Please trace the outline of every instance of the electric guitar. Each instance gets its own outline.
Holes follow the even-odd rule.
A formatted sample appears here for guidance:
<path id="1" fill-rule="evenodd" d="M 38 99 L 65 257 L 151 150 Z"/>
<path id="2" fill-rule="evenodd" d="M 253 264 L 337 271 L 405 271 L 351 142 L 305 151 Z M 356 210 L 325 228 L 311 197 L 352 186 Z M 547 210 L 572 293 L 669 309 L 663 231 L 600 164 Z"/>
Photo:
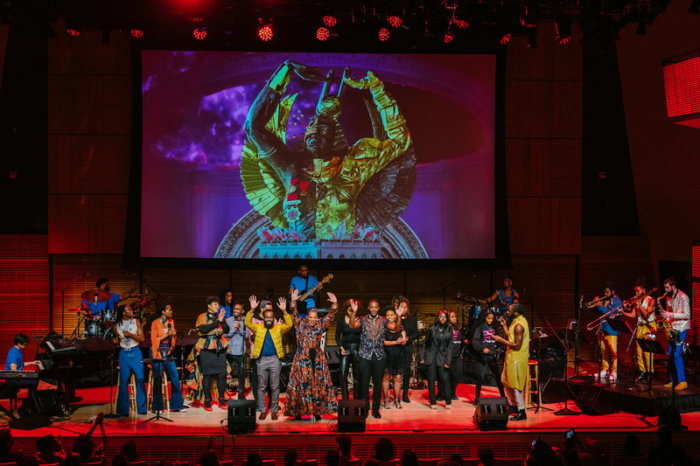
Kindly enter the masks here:
<path id="1" fill-rule="evenodd" d="M 305 293 L 298 297 L 297 302 L 301 302 L 303 301 L 309 296 L 319 289 L 320 289 L 323 284 L 327 283 L 334 278 L 334 274 L 329 274 L 323 278 L 317 285 L 305 292 Z"/>

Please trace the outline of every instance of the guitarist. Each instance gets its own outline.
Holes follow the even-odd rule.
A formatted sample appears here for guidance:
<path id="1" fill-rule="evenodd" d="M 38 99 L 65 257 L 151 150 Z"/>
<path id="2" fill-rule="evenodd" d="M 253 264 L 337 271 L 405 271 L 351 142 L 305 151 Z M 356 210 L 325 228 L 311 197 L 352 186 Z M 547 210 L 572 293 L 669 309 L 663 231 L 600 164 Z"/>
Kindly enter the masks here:
<path id="1" fill-rule="evenodd" d="M 675 365 L 675 371 L 672 371 L 672 381 L 664 386 L 668 388 L 675 387 L 676 390 L 683 390 L 687 389 L 687 385 L 684 367 L 682 346 L 690 326 L 690 308 L 688 295 L 678 289 L 676 281 L 672 276 L 664 280 L 664 286 L 666 297 L 666 312 L 663 314 L 663 318 L 670 322 L 674 335 L 673 341 L 669 341 L 668 355 L 669 361 Z"/>
<path id="2" fill-rule="evenodd" d="M 299 297 L 304 294 L 309 290 L 320 284 L 316 277 L 310 274 L 308 265 L 302 264 L 298 267 L 297 275 L 291 279 L 289 294 L 291 295 L 296 289 L 298 292 Z M 297 302 L 297 312 L 305 317 L 307 309 L 316 308 L 316 304 L 314 298 L 314 294 L 312 293 L 303 301 Z M 322 284 L 319 285 L 319 291 L 322 287 Z"/>

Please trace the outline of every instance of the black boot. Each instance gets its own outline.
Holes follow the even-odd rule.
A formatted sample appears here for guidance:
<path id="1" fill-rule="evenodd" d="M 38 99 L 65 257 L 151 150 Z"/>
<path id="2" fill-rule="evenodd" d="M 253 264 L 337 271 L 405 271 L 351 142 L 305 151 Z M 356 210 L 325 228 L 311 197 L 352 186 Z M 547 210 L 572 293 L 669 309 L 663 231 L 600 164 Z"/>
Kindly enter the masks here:
<path id="1" fill-rule="evenodd" d="M 514 415 L 518 414 L 518 409 L 517 405 L 513 405 L 515 406 L 509 406 L 509 414 Z"/>
<path id="2" fill-rule="evenodd" d="M 408 395 L 408 392 L 406 391 L 404 391 L 402 397 L 402 401 L 405 403 L 410 403 L 411 401 Z"/>
<path id="3" fill-rule="evenodd" d="M 515 415 L 510 417 L 509 420 L 511 421 L 515 421 L 526 420 L 527 418 L 526 411 L 524 410 L 519 410 Z"/>

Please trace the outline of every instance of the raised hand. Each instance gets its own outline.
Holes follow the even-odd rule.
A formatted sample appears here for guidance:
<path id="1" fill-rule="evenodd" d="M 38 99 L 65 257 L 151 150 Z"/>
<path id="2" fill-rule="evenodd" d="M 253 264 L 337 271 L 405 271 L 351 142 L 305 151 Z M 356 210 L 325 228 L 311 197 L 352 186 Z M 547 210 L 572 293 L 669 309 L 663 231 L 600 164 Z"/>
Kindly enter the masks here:
<path id="1" fill-rule="evenodd" d="M 297 301 L 299 297 L 299 290 L 295 289 L 294 289 L 291 294 L 290 300 L 293 301 Z"/>
<path id="2" fill-rule="evenodd" d="M 327 292 L 328 297 L 328 301 L 330 301 L 333 305 L 337 306 L 338 302 L 337 298 L 335 294 L 330 292 Z"/>
<path id="3" fill-rule="evenodd" d="M 284 312 L 286 312 L 287 308 L 287 302 L 286 298 L 282 297 L 280 297 L 277 302 L 278 307 Z"/>
<path id="4" fill-rule="evenodd" d="M 351 310 L 353 315 L 357 313 L 359 309 L 359 304 L 357 300 L 356 299 L 352 299 L 350 303 Z"/>
<path id="5" fill-rule="evenodd" d="M 405 314 L 407 310 L 407 306 L 406 302 L 402 302 L 398 307 L 396 310 L 397 315 L 400 317 L 401 317 Z"/>
<path id="6" fill-rule="evenodd" d="M 251 295 L 249 298 L 250 308 L 251 311 L 258 307 L 259 303 L 259 302 L 256 296 L 255 295 Z"/>
<path id="7" fill-rule="evenodd" d="M 344 82 L 350 86 L 356 89 L 364 90 L 369 89 L 378 85 L 380 81 L 371 71 L 367 71 L 367 76 L 361 79 L 357 80 L 350 77 L 345 78 Z"/>

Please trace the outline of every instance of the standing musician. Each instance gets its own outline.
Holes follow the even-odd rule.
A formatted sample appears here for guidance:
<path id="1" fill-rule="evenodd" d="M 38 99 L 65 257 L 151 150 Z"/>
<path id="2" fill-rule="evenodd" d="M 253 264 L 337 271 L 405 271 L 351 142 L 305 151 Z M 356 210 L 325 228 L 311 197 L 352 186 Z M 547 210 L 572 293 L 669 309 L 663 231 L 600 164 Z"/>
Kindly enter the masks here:
<path id="1" fill-rule="evenodd" d="M 212 411 L 212 379 L 216 376 L 219 406 L 223 409 L 228 409 L 225 397 L 227 362 L 226 356 L 228 344 L 228 340 L 224 335 L 230 330 L 225 319 L 225 310 L 221 308 L 219 298 L 215 296 L 208 296 L 207 301 L 207 310 L 198 316 L 195 326 L 200 336 L 194 348 L 198 354 L 202 376 L 202 387 L 205 399 L 205 411 Z"/>
<path id="2" fill-rule="evenodd" d="M 408 299 L 400 295 L 394 297 L 392 301 L 397 313 L 401 319 L 401 326 L 405 329 L 406 335 L 406 341 L 405 345 L 401 347 L 403 351 L 402 395 L 402 401 L 405 403 L 410 403 L 409 392 L 410 383 L 412 372 L 412 367 L 414 348 L 414 343 L 419 337 L 418 322 L 416 317 L 410 315 L 410 304 Z"/>
<path id="3" fill-rule="evenodd" d="M 134 316 L 132 308 L 128 305 L 119 305 L 117 313 L 117 323 L 112 329 L 119 339 L 120 352 L 119 357 L 120 374 L 116 409 L 118 414 L 124 416 L 129 416 L 129 396 L 128 389 L 130 374 L 134 372 L 136 387 L 137 414 L 146 414 L 147 410 L 145 390 L 144 369 L 142 361 L 142 355 L 139 345 L 145 338 L 140 322 Z"/>
<path id="4" fill-rule="evenodd" d="M 611 384 L 617 382 L 618 349 L 618 340 L 619 332 L 613 329 L 608 322 L 608 319 L 614 318 L 617 312 L 622 310 L 622 300 L 617 296 L 615 288 L 613 284 L 608 282 L 604 289 L 604 294 L 602 298 L 597 296 L 592 302 L 588 303 L 588 308 L 595 308 L 602 313 L 602 323 L 599 325 L 604 337 L 599 341 L 601 354 L 601 370 L 599 376 L 601 382 L 607 378 Z"/>
<path id="5" fill-rule="evenodd" d="M 359 399 L 360 387 L 360 374 L 358 365 L 360 338 L 361 329 L 357 328 L 350 328 L 350 315 L 356 316 L 352 311 L 351 303 L 355 303 L 359 310 L 362 305 L 358 300 L 352 299 L 348 299 L 343 304 L 346 314 L 338 322 L 336 326 L 336 343 L 340 349 L 340 380 L 342 397 L 346 400 L 349 399 L 348 386 L 348 377 L 350 370 L 350 365 L 352 365 L 354 399 Z"/>
<path id="6" fill-rule="evenodd" d="M 171 358 L 176 344 L 176 332 L 174 323 L 172 306 L 168 304 L 158 306 L 159 317 L 152 322 L 150 334 L 151 340 L 151 351 L 153 359 L 164 359 Z M 171 389 L 170 410 L 174 412 L 178 412 L 182 410 L 184 405 L 183 401 L 182 390 L 175 360 L 156 363 L 153 364 L 153 399 L 152 410 L 159 411 L 163 409 L 162 383 L 163 369 L 160 364 L 163 364 L 167 376 L 171 383 Z"/>
<path id="7" fill-rule="evenodd" d="M 511 421 L 527 420 L 523 395 L 529 369 L 528 365 L 530 332 L 528 323 L 524 315 L 524 309 L 522 305 L 517 303 L 509 306 L 506 315 L 510 322 L 506 326 L 506 320 L 501 317 L 501 324 L 506 334 L 507 340 L 497 335 L 492 336 L 493 340 L 506 346 L 506 354 L 504 366 L 501 378 L 511 411 L 515 415 L 510 417 Z"/>
<path id="8" fill-rule="evenodd" d="M 440 310 L 433 325 L 429 327 L 426 336 L 425 345 L 422 350 L 421 359 L 421 364 L 425 364 L 428 374 L 428 390 L 430 405 L 430 409 L 437 409 L 436 400 L 436 380 L 439 379 L 438 390 L 441 396 L 445 399 L 446 409 L 451 409 L 452 400 L 449 374 L 449 370 L 453 349 L 451 328 L 448 322 L 448 314 L 446 310 Z"/>
<path id="9" fill-rule="evenodd" d="M 498 303 L 498 310 L 500 315 L 503 315 L 508 310 L 509 306 L 519 302 L 519 294 L 513 287 L 514 278 L 509 274 L 505 274 L 503 282 L 503 288 L 497 290 L 488 298 L 478 300 L 482 304 L 491 306 L 494 303 Z"/>
<path id="10" fill-rule="evenodd" d="M 683 390 L 687 389 L 687 384 L 685 376 L 682 347 L 690 327 L 690 317 L 691 319 L 689 300 L 687 294 L 677 288 L 676 278 L 670 277 L 664 280 L 664 285 L 666 300 L 666 312 L 663 313 L 663 318 L 669 322 L 674 333 L 673 338 L 669 339 L 669 362 L 673 362 L 676 370 L 672 371 L 672 381 L 664 386 L 671 388 L 675 386 L 675 390 Z"/>
<path id="11" fill-rule="evenodd" d="M 635 297 L 623 304 L 624 311 L 624 315 L 629 318 L 636 318 L 637 322 L 636 339 L 644 339 L 648 335 L 656 332 L 657 328 L 654 309 L 655 305 L 654 299 L 647 292 L 646 278 L 639 278 L 635 284 Z M 635 382 L 642 383 L 646 383 L 653 379 L 654 367 L 654 361 L 652 353 L 643 352 L 639 344 L 637 347 L 637 365 L 640 373 Z"/>
<path id="12" fill-rule="evenodd" d="M 289 292 L 290 296 L 297 289 L 299 297 L 318 285 L 319 285 L 317 278 L 309 273 L 309 269 L 308 265 L 303 264 L 299 266 L 297 275 L 293 277 L 290 283 L 290 288 Z M 299 314 L 306 315 L 307 309 L 316 308 L 313 292 L 303 301 L 297 302 L 297 311 Z M 319 289 L 323 287 L 322 283 Z"/>
<path id="13" fill-rule="evenodd" d="M 92 318 L 99 320 L 102 318 L 102 313 L 106 310 L 114 310 L 115 307 L 120 300 L 120 295 L 110 292 L 110 283 L 108 278 L 99 278 L 96 282 L 96 286 L 94 289 L 85 291 L 81 296 L 81 308 L 90 310 Z"/>
<path id="14" fill-rule="evenodd" d="M 482 384 L 485 382 L 489 371 L 494 378 L 501 397 L 505 397 L 504 389 L 501 380 L 501 372 L 498 367 L 497 344 L 493 337 L 497 332 L 494 312 L 490 309 L 486 309 L 479 317 L 472 335 L 472 347 L 476 353 L 476 359 L 479 369 L 477 383 L 475 389 L 474 407 L 479 404 Z"/>
<path id="15" fill-rule="evenodd" d="M 231 316 L 225 319 L 230 329 L 225 335 L 229 340 L 227 359 L 231 368 L 231 374 L 232 378 L 236 377 L 238 381 L 238 399 L 241 400 L 245 399 L 244 393 L 245 389 L 246 359 L 246 344 L 251 335 L 250 330 L 245 326 L 244 306 L 242 302 L 237 302 L 232 305 Z"/>

